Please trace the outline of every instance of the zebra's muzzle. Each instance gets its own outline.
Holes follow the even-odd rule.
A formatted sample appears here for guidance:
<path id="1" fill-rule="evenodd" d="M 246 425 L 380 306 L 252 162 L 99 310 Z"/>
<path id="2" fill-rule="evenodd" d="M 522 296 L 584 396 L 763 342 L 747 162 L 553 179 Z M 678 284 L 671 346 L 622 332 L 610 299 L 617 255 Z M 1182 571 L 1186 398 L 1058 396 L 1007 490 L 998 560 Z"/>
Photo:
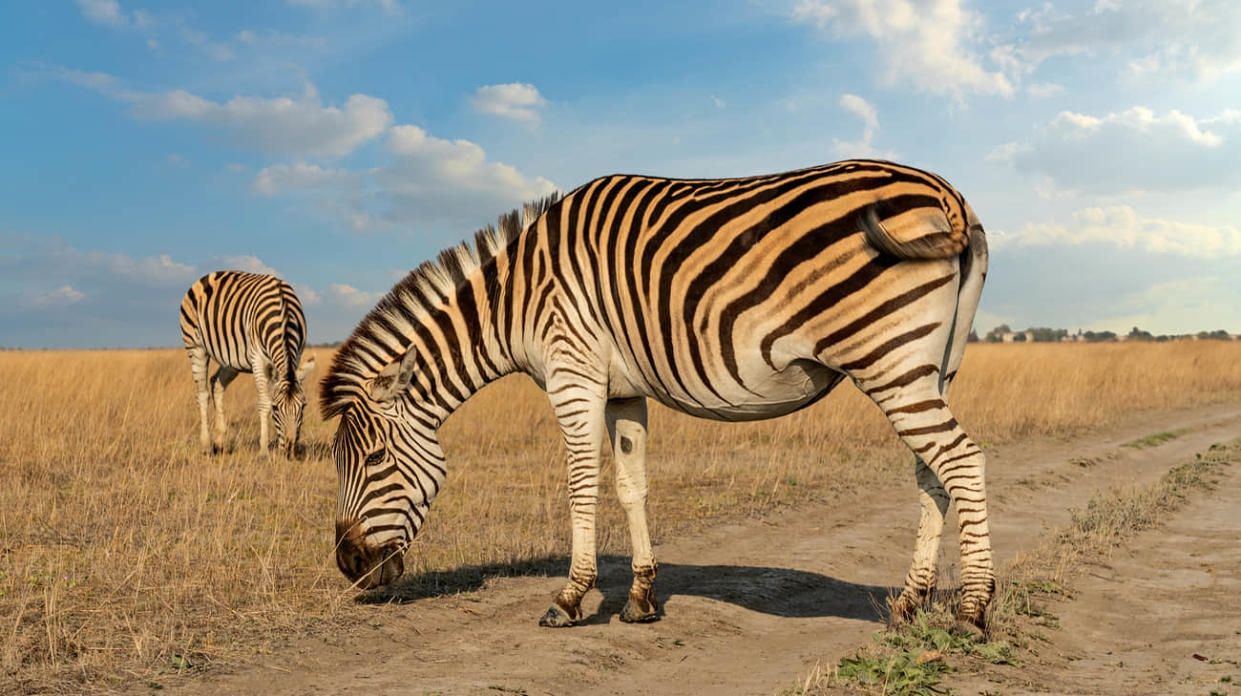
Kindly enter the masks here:
<path id="1" fill-rule="evenodd" d="M 279 443 L 280 450 L 284 457 L 291 460 L 298 458 L 300 448 L 297 439 L 290 439 Z"/>
<path id="2" fill-rule="evenodd" d="M 360 589 L 370 589 L 388 584 L 403 575 L 403 546 L 398 540 L 377 546 L 369 544 L 365 538 L 359 523 L 342 520 L 336 522 L 337 541 L 336 558 L 338 569 Z"/>

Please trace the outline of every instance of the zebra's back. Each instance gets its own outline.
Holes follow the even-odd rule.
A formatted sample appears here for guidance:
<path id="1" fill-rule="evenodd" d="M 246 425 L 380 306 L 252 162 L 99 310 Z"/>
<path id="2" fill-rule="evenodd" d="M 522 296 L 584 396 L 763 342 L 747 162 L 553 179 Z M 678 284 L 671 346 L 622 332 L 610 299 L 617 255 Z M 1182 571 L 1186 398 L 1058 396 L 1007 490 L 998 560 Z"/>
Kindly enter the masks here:
<path id="1" fill-rule="evenodd" d="M 539 222 L 561 286 L 579 299 L 578 308 L 591 314 L 614 343 L 613 377 L 629 382 L 630 390 L 698 415 L 729 419 L 761 418 L 779 415 L 813 402 L 839 381 L 842 366 L 856 364 L 893 337 L 893 326 L 921 327 L 917 316 L 952 317 L 959 287 L 959 273 L 973 215 L 961 195 L 936 175 L 885 162 L 853 161 L 782 174 L 730 180 L 678 180 L 626 175 L 600 178 L 570 193 Z M 928 331 L 951 332 L 941 320 Z"/>
<path id="2" fill-rule="evenodd" d="M 180 319 L 183 342 L 188 347 L 201 346 L 211 359 L 222 365 L 244 372 L 254 371 L 254 356 L 260 355 L 286 378 L 292 378 L 304 347 L 306 322 L 300 302 L 289 284 L 275 276 L 235 271 L 217 271 L 204 276 L 189 288 L 181 304 Z"/>

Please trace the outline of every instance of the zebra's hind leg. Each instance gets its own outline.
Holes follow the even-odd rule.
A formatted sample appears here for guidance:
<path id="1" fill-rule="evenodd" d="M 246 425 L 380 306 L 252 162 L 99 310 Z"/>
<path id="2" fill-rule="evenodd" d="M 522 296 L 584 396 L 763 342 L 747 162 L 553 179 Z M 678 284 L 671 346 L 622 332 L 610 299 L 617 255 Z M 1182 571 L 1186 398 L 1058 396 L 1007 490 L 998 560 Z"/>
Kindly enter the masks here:
<path id="1" fill-rule="evenodd" d="M 985 611 L 993 596 L 995 583 L 986 505 L 984 456 L 980 448 L 960 427 L 941 395 L 937 372 L 925 371 L 922 375 L 906 382 L 902 378 L 881 386 L 859 380 L 858 385 L 880 406 L 902 440 L 936 477 L 957 509 L 961 555 L 961 602 L 957 617 L 960 623 L 985 633 Z M 909 577 L 918 579 L 916 583 L 907 583 L 905 590 L 916 596 L 924 584 L 923 569 L 934 567 L 931 534 L 942 522 L 936 501 L 934 513 L 930 507 L 931 501 L 924 500 L 919 539 Z M 936 489 L 928 485 L 923 494 L 930 498 Z M 925 554 L 933 558 L 930 562 L 922 560 Z M 906 374 L 916 375 L 919 368 Z"/>
<path id="2" fill-rule="evenodd" d="M 890 623 L 899 624 L 911 618 L 918 609 L 926 603 L 936 586 L 936 566 L 945 517 L 949 504 L 949 497 L 938 477 L 919 456 L 916 463 L 916 477 L 919 488 L 919 498 L 921 511 L 913 560 L 900 596 L 894 601 L 891 608 Z"/>
<path id="3" fill-rule="evenodd" d="M 619 619 L 626 622 L 645 622 L 658 620 L 659 607 L 652 587 L 658 567 L 652 552 L 645 510 L 647 491 L 645 464 L 647 408 L 643 398 L 608 401 L 606 409 L 606 418 L 616 469 L 616 481 L 618 497 L 627 514 L 632 546 L 632 566 L 634 581 Z"/>
<path id="4" fill-rule="evenodd" d="M 212 445 L 208 420 L 208 404 L 209 398 L 208 375 L 208 359 L 205 348 L 198 346 L 186 347 L 196 388 L 196 395 L 200 417 L 200 446 L 204 454 L 212 454 Z"/>
<path id="5" fill-rule="evenodd" d="M 219 452 L 224 446 L 224 439 L 227 429 L 227 418 L 224 411 L 223 400 L 224 393 L 228 386 L 238 374 L 237 370 L 222 365 L 212 377 L 210 381 L 212 399 L 215 407 L 215 419 L 212 449 Z"/>
<path id="6" fill-rule="evenodd" d="M 569 367 L 552 367 L 549 372 L 547 391 L 564 436 L 567 456 L 568 486 L 572 532 L 571 562 L 568 582 L 539 621 L 541 626 L 564 627 L 576 623 L 581 617 L 580 603 L 585 594 L 594 587 L 597 577 L 595 522 L 600 472 L 600 443 L 603 436 L 606 386 L 602 383 L 593 384 L 582 379 L 583 373 L 589 368 L 579 362 Z"/>

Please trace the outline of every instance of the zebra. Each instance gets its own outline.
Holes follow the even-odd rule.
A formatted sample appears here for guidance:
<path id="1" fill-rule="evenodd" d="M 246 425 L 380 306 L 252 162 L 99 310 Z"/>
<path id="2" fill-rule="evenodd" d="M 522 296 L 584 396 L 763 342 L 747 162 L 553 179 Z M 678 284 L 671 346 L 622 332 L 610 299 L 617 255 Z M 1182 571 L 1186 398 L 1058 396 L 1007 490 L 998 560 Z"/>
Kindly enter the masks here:
<path id="1" fill-rule="evenodd" d="M 200 444 L 206 454 L 218 451 L 224 437 L 227 423 L 223 408 L 223 392 L 239 373 L 252 371 L 257 388 L 260 429 L 260 457 L 266 457 L 269 442 L 268 415 L 274 421 L 279 450 L 291 458 L 296 452 L 306 399 L 302 388 L 303 382 L 316 363 L 314 354 L 298 368 L 305 345 L 306 323 L 300 302 L 289 284 L 275 276 L 233 271 L 217 271 L 202 277 L 189 288 L 180 306 L 181 332 L 196 386 L 200 420 Z M 215 402 L 214 442 L 208 427 L 208 399 Z M 220 366 L 208 381 L 208 359 L 213 360 Z"/>
<path id="2" fill-rule="evenodd" d="M 889 619 L 900 623 L 924 603 L 936 585 L 936 559 L 948 503 L 957 504 L 962 564 L 959 621 L 981 633 L 995 584 L 986 508 L 983 453 L 947 408 L 946 393 L 960 366 L 989 261 L 984 229 L 962 195 L 936 174 L 880 160 L 850 160 L 780 174 L 728 179 L 675 179 L 636 175 L 609 175 L 510 213 L 476 234 L 474 248 L 463 242 L 410 273 L 365 317 L 338 351 L 320 388 L 323 418 L 340 417 L 332 447 L 339 482 L 336 521 L 336 565 L 356 586 L 366 589 L 389 583 L 404 573 L 403 557 L 446 478 L 445 457 L 436 437 L 439 425 L 479 388 L 507 373 L 524 372 L 546 391 L 566 442 L 572 534 L 569 577 L 539 624 L 558 628 L 581 620 L 580 600 L 596 581 L 595 513 L 600 477 L 600 439 L 606 431 L 614 456 L 618 496 L 629 522 L 634 580 L 620 618 L 628 622 L 657 620 L 661 612 L 653 588 L 656 570 L 645 514 L 647 398 L 696 416 L 727 421 L 773 418 L 811 405 L 847 377 L 875 402 L 916 457 L 920 516 L 913 560 Z"/>

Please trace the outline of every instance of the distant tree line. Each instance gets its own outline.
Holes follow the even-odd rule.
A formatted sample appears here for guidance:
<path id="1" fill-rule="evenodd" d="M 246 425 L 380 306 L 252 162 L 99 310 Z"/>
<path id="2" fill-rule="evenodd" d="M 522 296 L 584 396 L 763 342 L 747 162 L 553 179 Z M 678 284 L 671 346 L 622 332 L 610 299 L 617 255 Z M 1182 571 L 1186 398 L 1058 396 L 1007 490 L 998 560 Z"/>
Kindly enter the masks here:
<path id="1" fill-rule="evenodd" d="M 972 342 L 984 341 L 993 343 L 1008 342 L 1091 342 L 1136 341 L 1162 342 L 1173 340 L 1239 340 L 1241 336 L 1234 335 L 1225 330 L 1201 331 L 1195 334 L 1171 335 L 1167 334 L 1155 335 L 1136 326 L 1123 336 L 1111 331 L 1078 330 L 1076 334 L 1071 334 L 1068 330 L 1048 327 L 1033 327 L 1018 331 L 1014 330 L 1007 324 L 1002 324 L 993 328 L 980 339 L 976 331 L 971 331 L 968 338 Z"/>

